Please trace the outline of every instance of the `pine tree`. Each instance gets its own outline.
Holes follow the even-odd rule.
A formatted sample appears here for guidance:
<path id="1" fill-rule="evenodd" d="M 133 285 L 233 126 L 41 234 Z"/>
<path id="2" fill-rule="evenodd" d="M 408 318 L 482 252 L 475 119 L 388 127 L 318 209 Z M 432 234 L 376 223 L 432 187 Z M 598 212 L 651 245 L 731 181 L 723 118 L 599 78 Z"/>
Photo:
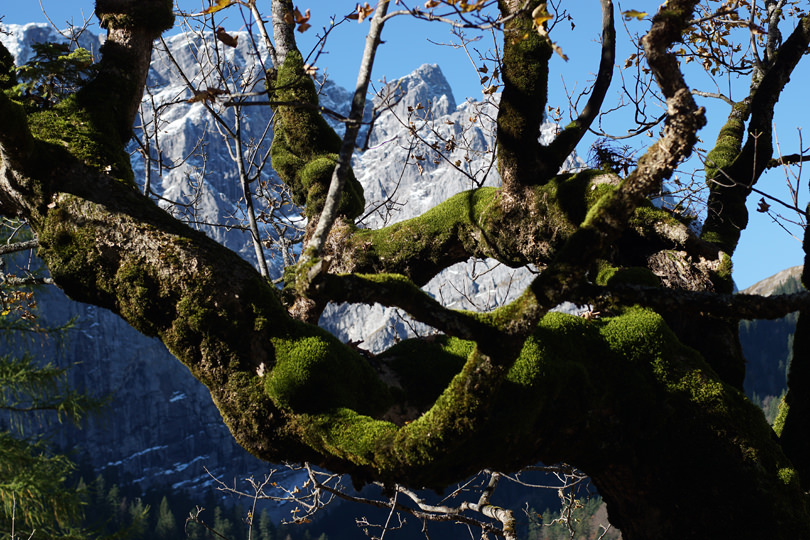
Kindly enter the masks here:
<path id="1" fill-rule="evenodd" d="M 160 502 L 155 530 L 155 537 L 160 540 L 166 540 L 177 537 L 178 529 L 175 517 L 169 505 L 168 499 L 165 495 Z"/>
<path id="2" fill-rule="evenodd" d="M 27 353 L 0 355 L 0 466 L 0 537 L 9 534 L 13 523 L 17 531 L 34 529 L 51 537 L 60 537 L 81 522 L 82 495 L 70 478 L 76 467 L 66 456 L 53 451 L 43 436 L 30 430 L 33 425 L 46 425 L 53 420 L 78 423 L 87 411 L 99 407 L 99 402 L 68 388 L 66 382 L 66 369 L 49 363 L 43 364 Z M 47 328 L 40 326 L 37 316 L 35 296 L 28 283 L 37 279 L 23 279 L 6 273 L 7 261 L 0 258 L 0 339 L 4 351 L 22 350 L 27 341 L 38 339 L 59 339 L 68 327 Z M 71 532 L 72 538 L 80 537 L 83 533 Z M 6 245 L 6 251 L 14 252 L 14 246 Z"/>
<path id="3" fill-rule="evenodd" d="M 136 498 L 129 507 L 129 517 L 131 521 L 128 530 L 133 537 L 143 537 L 148 528 L 150 508 L 149 505 L 145 505 L 140 498 Z"/>
<path id="4" fill-rule="evenodd" d="M 216 506 L 214 513 L 214 523 L 213 528 L 223 537 L 232 539 L 234 530 L 233 523 L 225 516 L 221 506 Z"/>
<path id="5" fill-rule="evenodd" d="M 258 521 L 258 526 L 257 535 L 254 537 L 258 540 L 275 540 L 275 527 L 273 524 L 269 514 L 265 508 L 260 514 Z"/>

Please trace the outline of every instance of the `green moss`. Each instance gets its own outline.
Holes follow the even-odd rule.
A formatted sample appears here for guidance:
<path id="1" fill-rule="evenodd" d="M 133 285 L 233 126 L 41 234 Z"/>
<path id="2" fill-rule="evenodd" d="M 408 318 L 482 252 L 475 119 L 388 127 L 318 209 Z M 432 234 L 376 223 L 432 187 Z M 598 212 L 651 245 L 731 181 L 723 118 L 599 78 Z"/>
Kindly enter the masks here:
<path id="1" fill-rule="evenodd" d="M 29 126 L 33 135 L 41 141 L 63 148 L 86 165 L 94 168 L 100 172 L 108 174 L 134 187 L 134 178 L 128 156 L 119 140 L 111 134 L 109 125 L 99 125 L 96 121 L 97 116 L 92 114 L 84 107 L 80 105 L 77 96 L 72 95 L 50 109 L 34 112 L 28 115 Z"/>
<path id="2" fill-rule="evenodd" d="M 156 280 L 150 275 L 148 265 L 138 263 L 134 261 L 130 261 L 120 266 L 115 276 L 116 292 L 119 299 L 121 316 L 132 323 L 136 329 L 148 336 L 155 336 L 157 332 L 155 325 L 157 321 L 152 319 L 152 313 L 156 311 L 155 300 L 155 292 L 158 288 Z"/>
<path id="3" fill-rule="evenodd" d="M 743 119 L 743 109 L 748 105 L 738 102 L 735 106 L 726 123 L 721 129 L 713 149 L 707 154 L 705 162 L 706 177 L 711 189 L 716 189 L 718 185 L 710 180 L 718 180 L 722 185 L 726 183 L 723 178 L 718 178 L 718 171 L 723 168 L 728 167 L 739 154 L 743 138 L 745 134 L 745 123 Z"/>
<path id="4" fill-rule="evenodd" d="M 717 270 L 711 276 L 712 283 L 716 291 L 723 293 L 730 294 L 734 291 L 734 284 L 732 275 L 733 269 L 733 265 L 731 257 L 726 253 L 722 251 L 720 264 Z"/>
<path id="5" fill-rule="evenodd" d="M 780 481 L 786 485 L 791 485 L 799 488 L 799 477 L 797 472 L 794 468 L 786 467 L 784 468 L 780 468 L 777 473 Z"/>
<path id="6" fill-rule="evenodd" d="M 81 226 L 75 223 L 69 218 L 69 214 L 64 207 L 74 203 L 73 198 L 65 197 L 57 207 L 49 210 L 37 231 L 40 245 L 38 253 L 46 262 L 52 276 L 66 286 L 77 284 L 92 288 L 96 286 L 95 280 L 97 275 L 104 276 L 104 263 L 100 259 L 95 239 L 95 232 L 92 226 Z"/>
<path id="7" fill-rule="evenodd" d="M 781 399 L 779 404 L 777 416 L 775 420 L 774 419 L 773 429 L 777 436 L 781 436 L 783 431 L 790 407 L 786 401 L 786 394 Z"/>
<path id="8" fill-rule="evenodd" d="M 335 338 L 326 332 L 300 323 L 294 323 L 291 327 L 293 334 L 286 338 L 272 338 L 276 363 L 266 380 L 265 387 L 268 394 L 278 406 L 306 413 L 318 413 L 338 408 L 350 408 L 362 413 L 370 412 L 384 407 L 390 398 L 385 388 L 363 358 L 338 342 Z"/>
<path id="9" fill-rule="evenodd" d="M 643 267 L 635 267 L 617 268 L 603 261 L 599 266 L 597 275 L 594 281 L 597 285 L 606 286 L 612 286 L 625 284 L 630 285 L 640 285 L 654 287 L 658 287 L 661 285 L 660 278 L 647 268 Z"/>
<path id="10" fill-rule="evenodd" d="M 307 417 L 307 423 L 313 427 L 308 435 L 312 444 L 334 455 L 342 457 L 358 466 L 370 466 L 374 464 L 375 455 L 380 449 L 390 445 L 397 431 L 397 427 L 389 422 L 378 420 L 358 414 L 350 409 L 341 408 L 332 412 L 315 416 Z"/>
<path id="11" fill-rule="evenodd" d="M 277 109 L 271 153 L 272 164 L 282 180 L 292 189 L 294 201 L 299 205 L 306 205 L 306 216 L 311 217 L 321 213 L 342 142 L 317 109 L 304 106 L 280 105 Z M 279 69 L 268 93 L 272 100 L 318 106 L 318 97 L 314 84 L 304 70 L 303 60 L 298 50 L 287 53 L 283 66 Z M 361 186 L 351 171 L 345 183 L 339 208 L 339 213 L 349 218 L 358 217 L 366 206 Z"/>
<path id="12" fill-rule="evenodd" d="M 668 211 L 654 206 L 650 201 L 644 201 L 634 212 L 628 224 L 632 227 L 647 227 L 651 224 L 659 222 L 670 225 L 678 225 L 682 223 L 675 215 Z"/>
<path id="13" fill-rule="evenodd" d="M 448 246 L 459 241 L 473 251 L 477 249 L 476 241 L 469 235 L 476 234 L 480 229 L 478 221 L 485 227 L 488 219 L 487 211 L 497 194 L 496 188 L 481 188 L 457 194 L 446 201 L 430 209 L 419 217 L 378 230 L 357 230 L 350 239 L 353 244 L 363 248 L 354 250 L 355 256 L 360 257 L 360 264 L 365 267 L 370 259 L 379 259 L 390 272 L 408 273 L 413 260 L 419 260 L 426 265 L 444 259 L 448 253 Z"/>

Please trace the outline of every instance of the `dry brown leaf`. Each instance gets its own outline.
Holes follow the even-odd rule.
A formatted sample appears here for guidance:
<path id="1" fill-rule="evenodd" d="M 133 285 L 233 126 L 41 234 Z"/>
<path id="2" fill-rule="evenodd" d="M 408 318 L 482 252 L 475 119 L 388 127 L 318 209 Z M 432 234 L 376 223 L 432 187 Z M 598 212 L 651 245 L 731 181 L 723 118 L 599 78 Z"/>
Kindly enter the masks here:
<path id="1" fill-rule="evenodd" d="M 224 44 L 231 47 L 237 47 L 238 36 L 233 36 L 227 33 L 223 27 L 217 27 L 215 35 L 218 40 Z"/>

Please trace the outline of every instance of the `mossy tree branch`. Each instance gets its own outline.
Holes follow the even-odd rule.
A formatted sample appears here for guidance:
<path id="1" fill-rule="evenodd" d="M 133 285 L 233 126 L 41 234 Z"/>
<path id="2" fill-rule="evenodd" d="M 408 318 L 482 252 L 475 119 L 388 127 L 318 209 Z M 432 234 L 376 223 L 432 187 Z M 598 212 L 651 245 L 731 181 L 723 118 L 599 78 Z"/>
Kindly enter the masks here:
<path id="1" fill-rule="evenodd" d="M 306 264 L 309 259 L 322 256 L 327 237 L 338 217 L 340 203 L 344 188 L 351 174 L 351 160 L 353 156 L 357 138 L 365 111 L 366 99 L 377 49 L 381 42 L 380 38 L 385 22 L 385 17 L 389 4 L 388 0 L 382 0 L 378 4 L 371 21 L 367 37 L 350 109 L 349 118 L 338 155 L 337 163 L 332 173 L 323 209 L 318 218 L 318 222 L 310 240 L 307 244 L 302 259 L 302 264 Z"/>
<path id="2" fill-rule="evenodd" d="M 492 313 L 473 316 L 442 309 L 428 315 L 453 332 L 481 333 L 469 341 L 444 336 L 401 343 L 370 360 L 320 329 L 291 318 L 276 292 L 244 259 L 170 217 L 122 179 L 129 163 L 104 164 L 124 150 L 118 127 L 130 102 L 123 91 L 121 110 L 111 101 L 99 101 L 100 112 L 115 112 L 113 126 L 75 128 L 64 141 L 66 127 L 94 117 L 90 100 L 72 100 L 54 114 L 31 114 L 22 126 L 29 126 L 39 166 L 12 171 L 19 148 L 6 145 L 0 178 L 4 208 L 26 217 L 40 240 L 39 252 L 57 282 L 74 298 L 109 308 L 145 334 L 157 336 L 207 386 L 237 442 L 264 460 L 305 459 L 336 471 L 351 473 L 358 482 L 373 480 L 440 489 L 484 467 L 507 471 L 538 461 L 574 463 L 589 474 L 609 505 L 612 519 L 626 538 L 765 537 L 783 539 L 810 537 L 810 510 L 797 473 L 758 410 L 720 377 L 696 350 L 682 345 L 661 316 L 647 309 L 625 308 L 616 316 L 592 321 L 544 310 L 564 292 L 584 292 L 583 277 L 626 232 L 666 227 L 657 238 L 681 245 L 699 244 L 651 210 L 640 218 L 643 200 L 691 149 L 702 120 L 667 49 L 677 41 L 697 2 L 669 0 L 655 18 L 645 43 L 646 55 L 667 100 L 668 116 L 664 134 L 623 183 L 600 182 L 593 173 L 561 176 L 523 190 L 519 200 L 506 190 L 475 190 L 448 201 L 422 217 L 377 232 L 354 229 L 349 213 L 332 234 L 333 269 L 353 263 L 340 254 L 350 254 L 373 273 L 394 267 L 418 285 L 454 258 L 488 253 L 519 263 L 547 260 L 548 267 L 520 300 Z M 307 167 L 326 168 L 335 139 L 314 117 L 291 110 L 276 131 L 281 172 L 308 189 L 316 176 L 294 176 Z M 326 276 L 324 283 L 335 297 L 369 299 L 414 291 L 412 282 L 381 278 Z M 301 87 L 300 55 L 290 50 L 273 91 L 310 91 Z M 432 309 L 421 292 L 411 305 L 414 311 Z M 484 341 L 511 332 L 501 351 Z M 646 229 L 632 223 L 638 218 L 655 222 Z M 513 49 L 515 63 L 525 61 L 524 51 Z M 542 64 L 529 78 L 542 79 Z M 546 49 L 526 44 L 542 57 Z M 432 245 L 425 241 L 447 229 Z M 402 254 L 408 240 L 416 247 Z M 113 43 L 129 34 L 113 34 Z"/>
<path id="3" fill-rule="evenodd" d="M 780 437 L 781 444 L 786 454 L 795 465 L 801 476 L 801 482 L 804 489 L 810 489 L 810 309 L 806 308 L 800 311 L 794 336 L 793 354 L 788 373 L 788 390 L 781 404 L 775 427 Z M 810 283 L 810 233 L 806 230 L 803 244 L 805 252 L 805 263 L 802 275 L 802 283 L 807 290 Z"/>
<path id="4" fill-rule="evenodd" d="M 524 185 L 532 185 L 547 180 L 541 173 L 543 168 L 538 155 L 539 144 L 538 136 L 546 105 L 549 67 L 548 63 L 552 54 L 552 46 L 547 36 L 541 36 L 535 28 L 531 13 L 542 1 L 532 0 L 527 7 L 517 0 L 499 0 L 499 7 L 503 18 L 508 19 L 504 26 L 504 45 L 502 63 L 502 79 L 504 84 L 497 117 L 497 140 L 498 166 L 504 189 L 508 192 L 519 193 Z"/>
<path id="5" fill-rule="evenodd" d="M 773 155 L 773 134 L 772 121 L 776 104 L 791 75 L 810 44 L 810 16 L 804 16 L 789 37 L 779 48 L 761 79 L 753 82 L 751 93 L 746 101 L 734 106 L 728 121 L 721 131 L 714 150 L 707 156 L 707 181 L 711 188 L 708 204 L 708 213 L 701 236 L 708 241 L 714 242 L 730 255 L 734 252 L 742 230 L 746 228 L 748 221 L 748 213 L 745 204 L 752 187 L 767 168 Z M 750 120 L 746 129 L 744 123 L 750 111 Z"/>
<path id="6" fill-rule="evenodd" d="M 346 223 L 335 228 L 326 252 L 331 260 L 331 270 L 336 273 L 395 273 L 405 275 L 421 287 L 446 267 L 471 258 L 493 258 L 513 268 L 532 264 L 543 267 L 553 260 L 554 255 L 585 218 L 590 208 L 614 188 L 618 178 L 599 171 L 584 171 L 580 173 L 557 176 L 542 186 L 534 186 L 525 192 L 521 205 L 517 205 L 501 191 L 487 187 L 459 193 L 420 216 L 377 230 L 358 230 Z M 533 219 L 524 219 L 526 212 Z"/>
<path id="7" fill-rule="evenodd" d="M 667 49 L 680 39 L 681 31 L 686 25 L 695 2 L 676 2 L 679 7 L 660 11 L 653 19 L 652 27 L 642 40 L 647 60 L 667 101 L 668 113 L 664 129 L 664 137 L 658 141 L 639 159 L 637 168 L 621 182 L 616 190 L 606 194 L 590 210 L 582 223 L 555 255 L 551 263 L 532 283 L 522 297 L 515 301 L 512 315 L 511 332 L 524 336 L 544 314 L 585 282 L 586 273 L 611 244 L 618 240 L 636 209 L 672 172 L 680 161 L 690 155 L 697 138 L 696 132 L 706 123 L 702 109 L 698 109 L 679 71 L 676 57 Z"/>
<path id="8" fill-rule="evenodd" d="M 497 331 L 493 326 L 483 323 L 480 318 L 471 313 L 447 309 L 403 276 L 395 274 L 374 274 L 370 275 L 352 274 L 339 275 L 327 274 L 319 281 L 313 282 L 313 288 L 324 294 L 333 301 L 371 304 L 378 303 L 388 306 L 395 306 L 404 310 L 416 320 L 436 328 L 445 335 L 476 342 L 481 349 L 493 354 L 497 351 L 503 352 L 506 336 Z"/>

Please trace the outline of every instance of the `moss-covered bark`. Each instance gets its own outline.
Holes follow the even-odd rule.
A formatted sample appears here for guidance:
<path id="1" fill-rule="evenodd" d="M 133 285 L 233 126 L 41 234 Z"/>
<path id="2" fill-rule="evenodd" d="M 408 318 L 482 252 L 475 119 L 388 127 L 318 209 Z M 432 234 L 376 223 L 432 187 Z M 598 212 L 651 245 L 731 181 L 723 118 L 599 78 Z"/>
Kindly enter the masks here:
<path id="1" fill-rule="evenodd" d="M 755 185 L 766 168 L 773 153 L 773 115 L 778 100 L 793 71 L 810 44 L 810 16 L 799 20 L 794 30 L 779 48 L 773 61 L 761 79 L 753 80 L 749 98 L 734 106 L 725 125 L 718 136 L 714 149 L 707 155 L 706 172 L 711 191 L 708 203 L 708 212 L 702 235 L 708 241 L 714 242 L 730 255 L 735 251 L 741 233 L 748 224 L 748 213 L 745 204 L 751 188 Z M 745 125 L 750 112 L 750 121 Z"/>
<path id="2" fill-rule="evenodd" d="M 528 95 L 544 102 L 549 44 L 533 33 L 524 40 L 517 32 L 528 29 L 529 13 L 519 12 L 511 20 L 504 60 L 508 79 L 498 130 L 506 189 L 483 188 L 462 193 L 417 218 L 376 231 L 358 230 L 351 222 L 363 197 L 349 188 L 343 222 L 331 233 L 326 256 L 290 273 L 311 281 L 291 292 L 331 299 L 400 305 L 445 332 L 442 336 L 406 341 L 371 359 L 318 328 L 290 317 L 278 291 L 235 254 L 170 217 L 133 188 L 123 149 L 150 50 L 147 37 L 166 25 L 145 21 L 135 1 L 100 2 L 121 11 L 101 11 L 111 29 L 100 77 L 52 113 L 26 115 L 20 106 L 0 95 L 0 203 L 4 212 L 26 217 L 39 238 L 41 255 L 57 283 L 73 298 L 111 309 L 145 334 L 157 336 L 207 387 L 238 443 L 265 461 L 306 460 L 366 480 L 442 488 L 482 468 L 512 470 L 537 461 L 574 463 L 592 476 L 626 539 L 731 537 L 810 538 L 810 514 L 800 478 L 803 465 L 790 463 L 763 417 L 719 371 L 710 351 L 686 347 L 661 313 L 613 302 L 611 316 L 593 320 L 547 312 L 557 301 L 587 297 L 595 287 L 626 285 L 708 292 L 719 290 L 728 279 L 728 254 L 701 240 L 670 215 L 645 203 L 647 197 L 690 151 L 703 120 L 667 50 L 690 19 L 694 2 L 670 0 L 644 41 L 648 58 L 666 98 L 670 116 L 663 136 L 639 162 L 638 169 L 623 180 L 590 171 L 531 180 L 536 146 L 520 147 L 519 140 L 535 142 L 542 105 L 520 101 Z M 296 52 L 291 50 L 271 89 L 274 99 L 289 103 L 279 107 L 273 151 L 274 166 L 312 212 L 317 210 L 339 142 L 317 112 L 314 91 Z M 532 264 L 542 272 L 518 300 L 486 315 L 457 312 L 442 307 L 417 289 L 443 268 L 466 258 L 490 256 L 513 266 Z M 90 100 L 109 84 L 111 96 Z M 134 69 L 116 76 L 115 65 Z M 503 2 L 509 14 L 519 3 Z M 794 429 L 784 423 L 783 440 Z"/>
<path id="3" fill-rule="evenodd" d="M 272 165 L 282 179 L 292 190 L 294 203 L 306 208 L 306 217 L 313 218 L 318 216 L 323 208 L 341 145 L 341 140 L 323 118 L 318 109 L 318 99 L 314 84 L 305 71 L 301 54 L 297 51 L 290 51 L 274 78 L 270 78 L 268 92 L 273 100 L 287 104 L 276 108 L 275 133 L 271 147 Z M 351 172 L 344 189 L 339 210 L 340 214 L 350 219 L 359 216 L 365 208 L 365 202 L 362 187 Z"/>
<path id="4" fill-rule="evenodd" d="M 504 26 L 503 75 L 504 88 L 499 105 L 497 121 L 498 153 L 498 166 L 505 188 L 509 191 L 519 191 L 521 186 L 541 183 L 549 178 L 540 160 L 540 146 L 537 140 L 546 105 L 549 68 L 548 63 L 552 53 L 552 46 L 547 36 L 542 36 L 536 31 L 531 13 L 541 2 L 536 0 L 528 3 L 527 9 L 523 9 L 523 3 L 509 0 L 499 0 L 499 6 L 502 13 L 510 19 Z"/>

